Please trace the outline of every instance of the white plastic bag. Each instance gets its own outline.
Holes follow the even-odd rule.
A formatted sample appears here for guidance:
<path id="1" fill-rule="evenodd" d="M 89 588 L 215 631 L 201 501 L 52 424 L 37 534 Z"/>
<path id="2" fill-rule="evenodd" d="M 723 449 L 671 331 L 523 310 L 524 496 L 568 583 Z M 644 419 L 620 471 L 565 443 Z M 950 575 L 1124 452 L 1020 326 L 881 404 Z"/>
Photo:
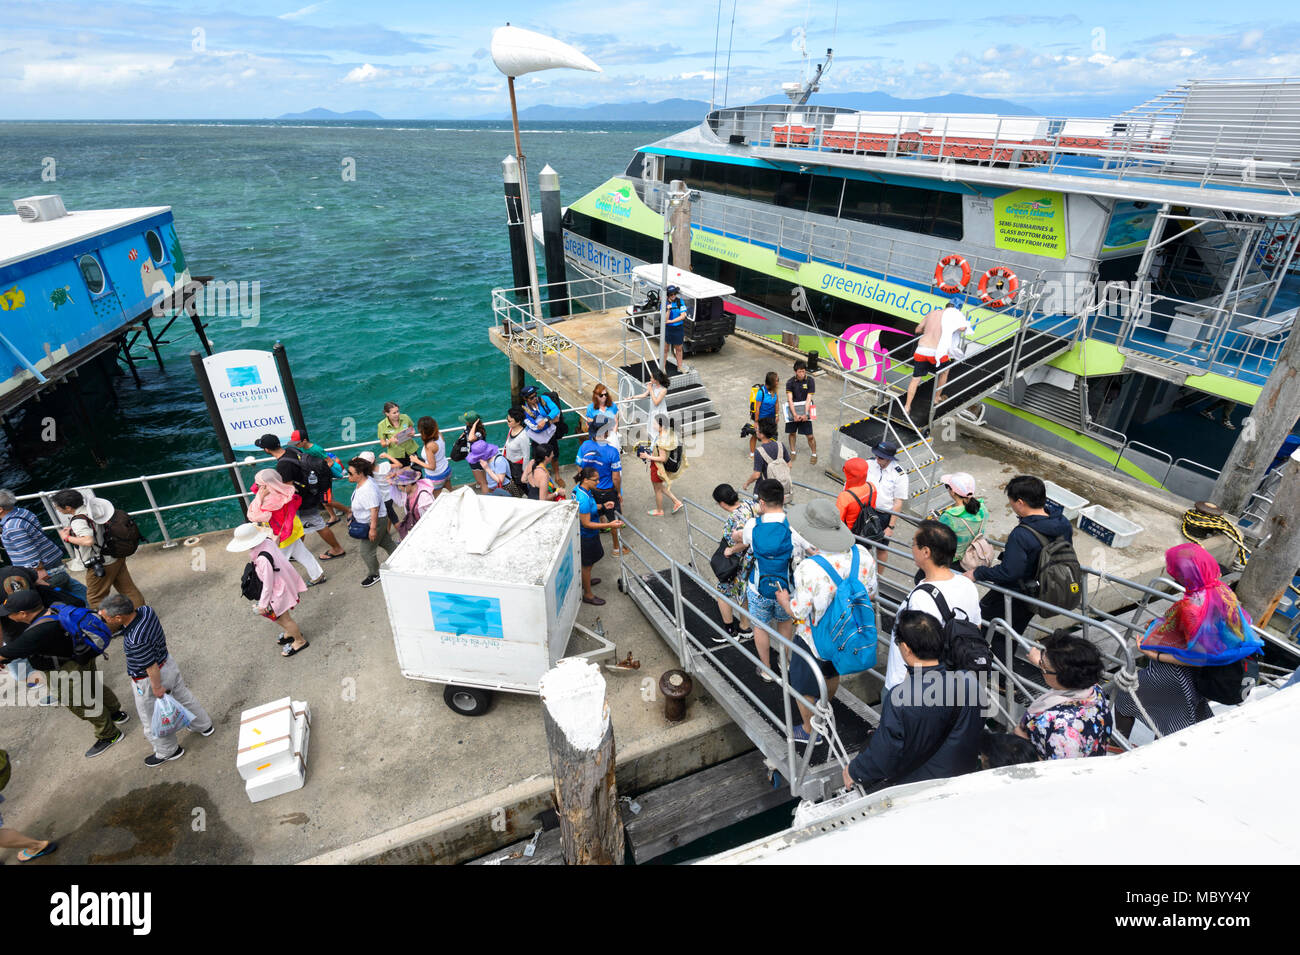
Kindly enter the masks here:
<path id="1" fill-rule="evenodd" d="M 162 698 L 158 699 L 153 709 L 151 725 L 152 734 L 157 738 L 173 734 L 178 730 L 191 724 L 194 718 L 192 713 L 172 697 L 171 693 L 166 693 Z"/>

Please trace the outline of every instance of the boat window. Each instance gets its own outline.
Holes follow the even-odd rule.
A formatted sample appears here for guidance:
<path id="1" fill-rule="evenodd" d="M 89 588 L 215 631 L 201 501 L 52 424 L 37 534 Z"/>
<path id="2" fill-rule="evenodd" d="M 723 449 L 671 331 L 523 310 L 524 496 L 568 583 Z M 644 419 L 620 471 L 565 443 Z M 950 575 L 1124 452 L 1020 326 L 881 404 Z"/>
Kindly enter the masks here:
<path id="1" fill-rule="evenodd" d="M 778 186 L 776 196 L 776 204 L 783 207 L 803 211 L 807 208 L 811 177 L 804 173 L 790 170 L 782 170 L 779 175 Z"/>
<path id="2" fill-rule="evenodd" d="M 777 170 L 752 167 L 750 178 L 750 193 L 749 197 L 752 201 L 770 204 L 774 203 L 777 191 L 780 176 Z"/>
<path id="3" fill-rule="evenodd" d="M 750 198 L 750 174 L 753 167 L 734 164 L 722 164 L 726 166 L 724 173 L 725 193 L 729 196 L 746 200 Z"/>
<path id="4" fill-rule="evenodd" d="M 79 259 L 78 265 L 89 292 L 93 295 L 98 295 L 104 291 L 106 284 L 105 278 L 102 268 L 94 255 L 86 254 Z"/>
<path id="5" fill-rule="evenodd" d="M 813 176 L 809 196 L 807 208 L 807 212 L 828 216 L 834 218 L 839 216 L 840 202 L 845 180 L 827 176 Z"/>
<path id="6" fill-rule="evenodd" d="M 145 234 L 146 243 L 150 257 L 155 264 L 161 264 L 165 261 L 164 248 L 161 240 L 158 234 L 155 230 L 148 230 Z"/>
<path id="7" fill-rule="evenodd" d="M 874 181 L 847 179 L 845 183 L 843 201 L 842 218 L 863 222 L 876 223 L 879 217 L 881 184 Z"/>

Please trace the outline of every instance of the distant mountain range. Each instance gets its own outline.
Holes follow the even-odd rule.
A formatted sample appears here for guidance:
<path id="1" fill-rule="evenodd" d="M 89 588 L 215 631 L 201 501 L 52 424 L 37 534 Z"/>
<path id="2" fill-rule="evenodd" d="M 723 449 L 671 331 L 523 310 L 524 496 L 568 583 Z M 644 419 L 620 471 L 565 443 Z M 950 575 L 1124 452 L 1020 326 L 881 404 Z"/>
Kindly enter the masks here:
<path id="1" fill-rule="evenodd" d="M 818 93 L 811 96 L 809 105 L 876 111 L 910 111 L 940 113 L 995 113 L 1005 115 L 1037 115 L 1034 110 L 1005 100 L 957 94 L 911 99 L 902 99 L 880 91 L 827 94 Z M 778 95 L 762 99 L 759 103 L 782 104 L 790 102 L 784 95 Z"/>
<path id="2" fill-rule="evenodd" d="M 383 120 L 381 116 L 371 111 L 365 110 L 357 110 L 341 113 L 318 107 L 303 112 L 283 114 L 275 118 L 282 120 Z"/>
<path id="3" fill-rule="evenodd" d="M 545 105 L 532 106 L 520 111 L 520 119 L 526 121 L 593 121 L 597 122 L 640 121 L 663 121 L 700 122 L 709 111 L 709 104 L 701 100 L 675 98 L 656 102 L 609 103 L 580 107 Z M 979 112 L 1012 115 L 1034 115 L 1034 111 L 1021 105 L 1003 100 L 956 94 L 916 99 L 901 99 L 882 92 L 854 92 L 834 94 L 815 94 L 810 104 L 869 110 L 963 113 Z M 779 94 L 757 101 L 766 104 L 787 103 L 789 99 Z M 475 118 L 482 120 L 497 120 L 508 118 L 508 114 L 496 113 Z"/>

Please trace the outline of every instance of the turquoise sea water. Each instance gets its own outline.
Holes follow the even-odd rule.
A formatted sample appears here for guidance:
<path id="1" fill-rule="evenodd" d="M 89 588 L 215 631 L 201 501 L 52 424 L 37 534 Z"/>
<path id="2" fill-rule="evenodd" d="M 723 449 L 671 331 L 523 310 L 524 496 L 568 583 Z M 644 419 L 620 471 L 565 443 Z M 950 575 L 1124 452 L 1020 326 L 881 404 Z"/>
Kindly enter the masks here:
<path id="1" fill-rule="evenodd" d="M 500 161 L 515 150 L 508 123 L 409 121 L 323 124 L 281 122 L 140 124 L 0 123 L 0 190 L 5 201 L 31 194 L 59 192 L 69 210 L 170 204 L 192 274 L 260 283 L 261 325 L 244 329 L 238 316 L 207 318 L 216 350 L 286 345 L 309 429 L 320 444 L 344 443 L 346 419 L 355 420 L 356 440 L 373 439 L 384 401 L 395 400 L 414 418 L 431 413 L 445 428 L 470 407 L 490 420 L 503 417 L 508 404 L 508 363 L 487 341 L 491 288 L 512 286 Z M 138 391 L 128 376 L 117 379 L 119 407 L 90 410 L 107 466 L 97 467 L 75 420 L 46 453 L 6 454 L 0 482 L 22 493 L 219 463 L 221 456 L 187 356 L 198 341 L 184 319 L 170 330 L 163 374 L 150 357 L 139 363 L 146 386 Z M 548 162 L 558 171 L 565 205 L 625 168 L 636 148 L 680 128 L 682 124 L 529 123 L 522 136 L 536 205 L 536 174 Z M 154 492 L 166 502 L 228 492 L 228 476 L 218 474 L 160 483 Z M 176 515 L 174 532 L 232 524 L 234 507 L 219 504 L 193 519 Z M 55 158 L 56 182 L 41 181 L 43 158 Z M 355 160 L 355 182 L 342 178 L 343 158 Z M 144 507 L 144 498 L 117 493 L 129 507 Z"/>

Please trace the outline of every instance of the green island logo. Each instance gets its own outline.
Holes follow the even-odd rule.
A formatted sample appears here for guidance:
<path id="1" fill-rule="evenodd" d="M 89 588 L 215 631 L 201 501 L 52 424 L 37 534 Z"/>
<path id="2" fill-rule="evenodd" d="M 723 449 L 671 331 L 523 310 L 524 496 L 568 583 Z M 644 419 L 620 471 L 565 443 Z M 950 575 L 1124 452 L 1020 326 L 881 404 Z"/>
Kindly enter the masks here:
<path id="1" fill-rule="evenodd" d="M 1007 214 L 1046 217 L 1050 217 L 1055 214 L 1053 198 L 1047 196 L 1043 196 L 1038 198 L 1025 200 L 1009 204 L 1006 209 Z"/>
<path id="2" fill-rule="evenodd" d="M 598 211 L 623 218 L 630 218 L 632 209 L 632 187 L 628 184 L 623 184 L 612 189 L 595 200 L 595 206 Z"/>

